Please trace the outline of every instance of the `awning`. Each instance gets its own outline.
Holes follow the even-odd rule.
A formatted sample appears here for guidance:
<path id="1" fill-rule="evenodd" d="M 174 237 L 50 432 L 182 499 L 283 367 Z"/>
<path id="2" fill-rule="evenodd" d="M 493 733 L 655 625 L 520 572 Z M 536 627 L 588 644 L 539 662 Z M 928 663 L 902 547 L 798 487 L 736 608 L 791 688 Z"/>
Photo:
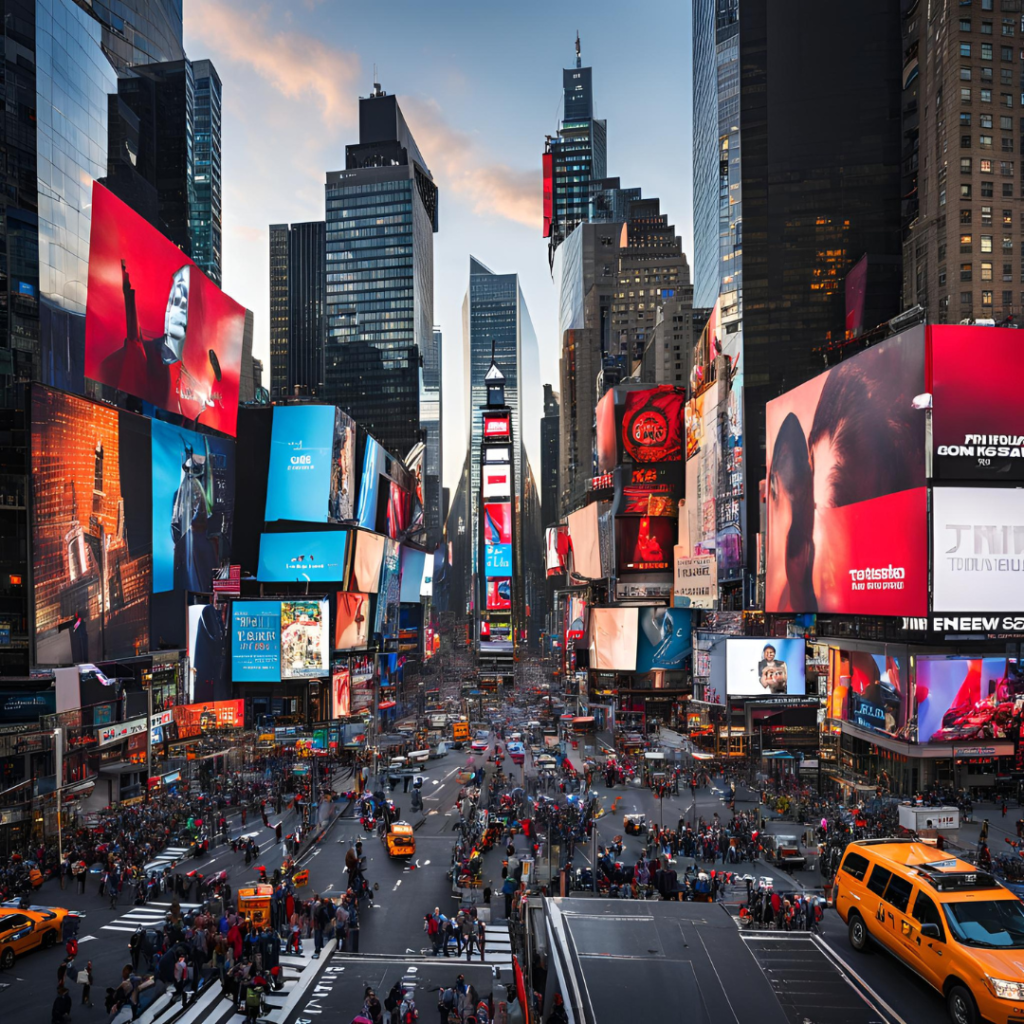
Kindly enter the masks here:
<path id="1" fill-rule="evenodd" d="M 378 709 L 382 711 L 392 708 L 396 706 L 396 701 L 383 701 L 378 704 Z"/>
<path id="2" fill-rule="evenodd" d="M 146 770 L 146 764 L 137 764 L 129 762 L 120 762 L 111 764 L 101 765 L 98 770 L 100 774 L 113 775 L 122 775 L 132 773 L 144 773 Z"/>
<path id="3" fill-rule="evenodd" d="M 588 724 L 594 722 L 595 720 L 594 716 L 580 716 L 572 718 L 572 722 L 574 725 L 579 724 Z"/>

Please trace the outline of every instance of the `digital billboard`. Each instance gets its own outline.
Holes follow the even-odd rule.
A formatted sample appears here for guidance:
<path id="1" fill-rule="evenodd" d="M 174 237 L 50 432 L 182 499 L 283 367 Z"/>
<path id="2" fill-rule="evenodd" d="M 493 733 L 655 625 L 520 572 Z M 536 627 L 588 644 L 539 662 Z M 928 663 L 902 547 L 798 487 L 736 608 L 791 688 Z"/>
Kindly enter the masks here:
<path id="1" fill-rule="evenodd" d="M 597 465 L 597 473 L 602 474 L 612 472 L 618 464 L 617 424 L 614 389 L 610 389 L 599 399 L 595 411 L 595 438 Z"/>
<path id="2" fill-rule="evenodd" d="M 925 390 L 924 327 L 913 328 L 857 354 L 767 405 L 767 552 L 766 611 L 777 612 L 921 616 L 927 614 L 928 558 L 926 537 L 925 416 L 912 403 Z"/>
<path id="3" fill-rule="evenodd" d="M 328 520 L 332 522 L 349 522 L 354 520 L 356 516 L 355 470 L 356 446 L 356 425 L 352 418 L 335 407 L 334 439 L 330 477 Z"/>
<path id="4" fill-rule="evenodd" d="M 329 675 L 329 606 L 326 600 L 281 601 L 280 622 L 281 650 L 281 679 L 320 677 Z"/>
<path id="5" fill-rule="evenodd" d="M 683 478 L 684 472 L 681 463 L 670 463 L 634 466 L 620 466 L 615 469 L 613 511 L 615 515 L 632 516 L 655 516 L 676 517 L 678 513 L 678 503 L 682 496 Z"/>
<path id="6" fill-rule="evenodd" d="M 995 482 L 1024 480 L 1024 409 L 1020 400 L 1018 383 L 1024 373 L 1024 358 L 1017 329 L 970 325 L 935 325 L 929 327 L 932 407 L 933 478 L 944 481 L 989 480 Z M 983 363 L 976 362 L 983 353 Z"/>
<path id="7" fill-rule="evenodd" d="M 401 571 L 400 602 L 419 605 L 426 566 L 428 559 L 432 562 L 432 555 L 405 545 L 401 546 Z"/>
<path id="8" fill-rule="evenodd" d="M 335 638 L 334 648 L 340 650 L 347 650 L 365 648 L 369 641 L 370 599 L 368 594 L 355 592 L 338 592 L 336 599 Z"/>
<path id="9" fill-rule="evenodd" d="M 316 522 L 328 522 L 330 489 L 334 470 L 335 407 L 326 405 L 276 405 L 273 410 L 273 416 L 265 516 L 266 521 L 286 520 Z"/>
<path id="10" fill-rule="evenodd" d="M 805 695 L 805 643 L 804 639 L 762 638 L 743 637 L 726 639 L 726 686 L 729 697 L 783 695 Z"/>
<path id="11" fill-rule="evenodd" d="M 482 493 L 484 499 L 507 500 L 511 498 L 511 477 L 512 467 L 508 464 L 494 464 L 486 463 L 481 467 L 482 483 Z"/>
<path id="12" fill-rule="evenodd" d="M 230 560 L 235 496 L 235 442 L 227 438 L 200 433 L 159 420 L 151 420 L 152 487 L 153 592 L 157 593 L 169 591 L 212 593 L 213 574 Z"/>
<path id="13" fill-rule="evenodd" d="M 233 700 L 198 702 L 187 705 L 178 705 L 172 708 L 172 712 L 178 740 L 193 738 L 208 732 L 212 732 L 223 729 L 240 729 L 244 727 L 244 699 Z"/>
<path id="14" fill-rule="evenodd" d="M 674 550 L 677 531 L 677 519 L 658 516 L 618 517 L 615 522 L 618 575 L 654 572 L 671 572 L 674 566 Z"/>
<path id="15" fill-rule="evenodd" d="M 380 490 L 380 480 L 384 467 L 386 452 L 374 438 L 366 436 L 365 446 L 362 464 L 357 512 L 357 520 L 360 526 L 371 531 L 376 531 Z"/>
<path id="16" fill-rule="evenodd" d="M 621 436 L 623 457 L 638 463 L 662 463 L 682 460 L 684 449 L 684 420 L 685 390 L 665 384 L 651 389 L 626 392 L 623 411 Z"/>
<path id="17" fill-rule="evenodd" d="M 335 719 L 348 716 L 351 712 L 351 674 L 347 661 L 333 665 L 332 670 L 332 694 L 331 717 Z"/>
<path id="18" fill-rule="evenodd" d="M 342 529 L 337 531 L 266 534 L 261 536 L 257 579 L 263 582 L 335 582 L 343 580 L 348 533 Z"/>
<path id="19" fill-rule="evenodd" d="M 643 607 L 638 609 L 638 638 L 636 658 L 636 672 L 643 673 L 657 670 L 668 671 L 682 671 L 686 661 L 692 654 L 692 636 L 691 615 L 690 611 L 667 607 Z"/>
<path id="20" fill-rule="evenodd" d="M 505 438 L 509 436 L 510 432 L 510 420 L 507 414 L 500 415 L 485 415 L 483 421 L 483 434 L 485 439 L 496 438 Z"/>
<path id="21" fill-rule="evenodd" d="M 189 420 L 233 436 L 236 432 L 245 309 L 220 290 L 181 250 L 100 184 L 93 184 L 85 342 L 85 376 L 137 397 Z"/>
<path id="22" fill-rule="evenodd" d="M 486 582 L 486 610 L 511 610 L 512 582 L 510 578 L 488 578 Z"/>
<path id="23" fill-rule="evenodd" d="M 279 682 L 281 677 L 281 603 L 277 601 L 235 601 L 232 605 L 232 627 L 231 648 L 233 680 L 237 682 Z"/>
<path id="24" fill-rule="evenodd" d="M 510 502 L 484 502 L 483 507 L 485 573 L 486 577 L 510 577 L 512 570 L 512 506 Z"/>
<path id="25" fill-rule="evenodd" d="M 587 601 L 584 595 L 569 593 L 565 603 L 565 641 L 567 650 L 574 647 L 576 641 L 584 639 L 586 635 L 587 611 Z"/>
<path id="26" fill-rule="evenodd" d="M 189 668 L 188 700 L 192 702 L 199 701 L 224 700 L 230 695 L 230 677 L 228 671 L 228 633 L 221 608 L 214 605 L 205 604 L 188 606 L 188 646 Z"/>
<path id="27" fill-rule="evenodd" d="M 916 740 L 908 680 L 897 657 L 829 648 L 829 690 L 828 713 L 829 717 L 845 720 L 859 726 L 912 742 Z"/>
<path id="28" fill-rule="evenodd" d="M 152 498 L 150 420 L 34 384 L 31 393 L 31 536 L 33 621 L 37 664 L 71 664 L 131 657 L 149 650 L 150 595 L 152 588 Z"/>
<path id="29" fill-rule="evenodd" d="M 572 557 L 572 575 L 584 579 L 599 579 L 603 577 L 601 552 L 600 548 L 599 507 L 598 503 L 592 503 L 567 515 L 567 527 Z"/>
<path id="30" fill-rule="evenodd" d="M 353 586 L 359 591 L 376 594 L 379 588 L 382 561 L 384 556 L 385 538 L 381 535 L 360 530 L 356 532 L 355 549 L 353 564 Z"/>
<path id="31" fill-rule="evenodd" d="M 984 487 L 985 488 L 935 487 L 932 493 L 932 542 L 933 610 L 937 612 L 1018 612 L 1024 607 L 1023 571 L 1024 567 L 1024 489 Z"/>
<path id="32" fill-rule="evenodd" d="M 361 711 L 372 708 L 373 702 L 374 683 L 376 671 L 376 658 L 372 655 L 353 656 L 349 661 L 350 669 L 351 713 L 355 714 Z"/>
<path id="33" fill-rule="evenodd" d="M 1020 663 L 1014 658 L 964 658 L 918 657 L 915 662 L 915 697 L 918 743 L 1005 739 L 1009 737 L 1017 699 L 1024 694 Z"/>
<path id="34" fill-rule="evenodd" d="M 638 609 L 634 607 L 618 607 L 614 608 L 592 607 L 590 611 L 590 668 L 599 671 L 618 671 L 631 672 L 636 671 L 636 663 L 638 632 Z"/>
<path id="35" fill-rule="evenodd" d="M 397 636 L 401 583 L 401 545 L 390 539 L 386 539 L 381 568 L 380 582 L 377 600 L 374 631 L 385 637 Z"/>

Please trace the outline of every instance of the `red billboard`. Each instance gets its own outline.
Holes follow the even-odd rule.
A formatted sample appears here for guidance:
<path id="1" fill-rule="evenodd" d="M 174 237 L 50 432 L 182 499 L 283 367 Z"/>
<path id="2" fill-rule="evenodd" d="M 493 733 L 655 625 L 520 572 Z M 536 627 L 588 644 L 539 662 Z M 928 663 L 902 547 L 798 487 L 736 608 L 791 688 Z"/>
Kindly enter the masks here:
<path id="1" fill-rule="evenodd" d="M 487 580 L 486 605 L 487 610 L 509 610 L 511 606 L 511 578 L 491 578 Z"/>
<path id="2" fill-rule="evenodd" d="M 677 519 L 657 516 L 621 517 L 615 520 L 618 575 L 633 573 L 668 572 L 672 570 L 674 548 L 677 532 Z"/>
<path id="3" fill-rule="evenodd" d="M 683 458 L 685 393 L 683 389 L 665 385 L 650 389 L 626 394 L 621 435 L 624 456 L 638 463 L 653 463 L 679 461 Z"/>
<path id="4" fill-rule="evenodd" d="M 543 238 L 550 238 L 553 213 L 553 153 L 543 153 L 542 160 L 543 184 Z"/>
<path id="5" fill-rule="evenodd" d="M 944 481 L 965 480 L 1024 481 L 1024 408 L 1019 393 L 1024 366 L 1024 350 L 1019 329 L 979 326 L 943 325 L 929 327 L 933 443 L 934 447 L 933 476 Z"/>
<path id="6" fill-rule="evenodd" d="M 926 490 L 925 483 L 925 415 L 911 404 L 925 389 L 924 327 L 916 327 L 862 352 L 767 404 L 767 555 L 766 610 L 770 612 L 826 613 L 860 615 L 925 615 L 928 607 Z"/>
<path id="7" fill-rule="evenodd" d="M 501 415 L 497 416 L 485 416 L 483 423 L 484 427 L 484 438 L 490 438 L 497 437 L 504 438 L 509 436 L 510 430 L 510 421 L 508 415 Z"/>
<path id="8" fill-rule="evenodd" d="M 85 376 L 234 437 L 236 428 L 245 309 L 220 290 L 176 246 L 102 186 L 94 182 L 86 321 Z"/>

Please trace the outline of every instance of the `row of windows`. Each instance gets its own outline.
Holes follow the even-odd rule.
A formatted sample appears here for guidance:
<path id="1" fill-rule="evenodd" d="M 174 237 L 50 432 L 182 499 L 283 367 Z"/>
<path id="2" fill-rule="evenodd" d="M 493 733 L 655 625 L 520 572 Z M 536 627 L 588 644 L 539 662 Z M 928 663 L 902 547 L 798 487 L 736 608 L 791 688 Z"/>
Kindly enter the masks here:
<path id="1" fill-rule="evenodd" d="M 375 203 L 356 206 L 347 206 L 341 208 L 335 218 L 332 218 L 332 224 L 338 220 L 348 220 L 359 217 L 363 218 L 369 223 L 372 218 L 394 214 L 411 213 L 412 207 L 411 202 L 400 202 L 381 205 Z"/>
<path id="2" fill-rule="evenodd" d="M 993 224 L 993 211 L 991 206 L 982 206 L 980 209 L 980 222 L 983 226 Z M 961 225 L 972 224 L 973 213 L 973 209 L 960 209 L 960 221 Z M 1004 226 L 1012 226 L 1013 220 L 1013 210 L 1003 208 L 1001 221 Z"/>
<path id="3" fill-rule="evenodd" d="M 981 307 L 989 309 L 993 307 L 993 291 L 984 289 L 981 293 Z M 960 306 L 973 307 L 973 293 L 969 292 L 960 292 Z M 1013 292 L 1005 289 L 1002 293 L 1002 301 L 1001 306 L 1004 308 L 1013 304 Z M 1021 297 L 1023 305 L 1024 303 L 1024 292 Z"/>
<path id="4" fill-rule="evenodd" d="M 999 105 L 1013 109 L 1013 93 L 1002 92 L 1000 94 Z M 983 87 L 979 91 L 979 98 L 982 103 L 991 103 L 993 99 L 992 89 Z M 972 89 L 969 87 L 961 87 L 960 92 L 961 102 L 969 104 L 972 100 Z M 1007 77 L 1002 80 L 1002 84 L 1009 85 L 1012 83 L 1008 73 Z"/>
<path id="5" fill-rule="evenodd" d="M 980 186 L 980 198 L 994 198 L 994 181 L 981 181 Z M 973 187 L 971 183 L 961 183 L 960 188 L 960 200 L 969 200 L 973 198 Z M 1002 197 L 1013 198 L 1013 184 L 1005 181 L 1002 185 Z M 946 205 L 946 188 L 941 188 L 939 195 L 939 206 Z"/>
<path id="6" fill-rule="evenodd" d="M 357 210 L 371 208 L 376 209 L 410 200 L 410 191 L 407 187 L 384 193 L 368 196 L 348 196 L 329 199 L 326 204 L 326 210 L 331 211 Z"/>
<path id="7" fill-rule="evenodd" d="M 978 169 L 981 174 L 990 174 L 994 173 L 995 161 L 989 158 L 980 158 L 978 161 Z M 1014 161 L 1009 160 L 1007 161 L 999 161 L 999 173 L 1003 176 L 1013 176 L 1014 172 Z M 970 174 L 973 170 L 973 158 L 969 157 L 960 157 L 960 169 L 962 174 Z"/>
<path id="8" fill-rule="evenodd" d="M 978 148 L 983 149 L 993 149 L 993 135 L 981 134 L 978 137 Z M 1010 137 L 1001 137 L 1001 149 L 1003 152 L 1010 153 L 1014 152 L 1013 139 Z M 972 135 L 961 135 L 960 140 L 960 149 L 972 149 Z"/>
<path id="9" fill-rule="evenodd" d="M 1005 37 L 1013 37 L 1015 33 L 1015 23 L 1013 19 L 1004 18 L 1001 22 L 1001 35 Z M 993 35 L 994 22 L 990 20 L 982 20 L 980 24 L 980 33 L 984 35 Z M 961 31 L 970 32 L 972 25 L 970 18 L 960 18 L 959 25 Z M 981 10 L 986 11 L 993 11 L 993 6 L 992 0 L 981 0 Z M 971 6 L 970 0 L 960 0 L 960 7 Z"/>
<path id="10" fill-rule="evenodd" d="M 393 192 L 409 186 L 399 182 L 390 181 L 355 185 L 347 185 L 342 182 L 327 184 L 327 202 L 338 196 L 378 194 L 384 192 Z"/>
<path id="11" fill-rule="evenodd" d="M 993 129 L 993 115 L 984 113 L 979 114 L 979 124 L 981 128 Z M 1000 116 L 999 121 L 999 126 L 1002 131 L 1013 131 L 1013 120 L 1012 116 Z M 960 112 L 960 121 L 961 127 L 969 127 L 972 123 L 972 112 Z"/>
<path id="12" fill-rule="evenodd" d="M 980 59 L 987 61 L 993 61 L 994 48 L 992 43 L 980 43 Z M 1013 62 L 1013 48 L 1010 46 L 1000 46 L 1000 60 L 1008 62 Z M 972 54 L 972 44 L 969 42 L 961 42 L 959 48 L 961 57 L 971 58 Z"/>
<path id="13" fill-rule="evenodd" d="M 980 272 L 979 279 L 983 281 L 994 281 L 994 266 L 992 262 L 982 261 L 979 268 Z M 973 281 L 973 263 L 961 263 L 960 268 L 960 281 L 965 282 Z M 1002 281 L 1011 283 L 1013 279 L 1013 263 L 1002 263 Z M 939 267 L 939 285 L 944 285 L 946 281 L 946 267 Z"/>

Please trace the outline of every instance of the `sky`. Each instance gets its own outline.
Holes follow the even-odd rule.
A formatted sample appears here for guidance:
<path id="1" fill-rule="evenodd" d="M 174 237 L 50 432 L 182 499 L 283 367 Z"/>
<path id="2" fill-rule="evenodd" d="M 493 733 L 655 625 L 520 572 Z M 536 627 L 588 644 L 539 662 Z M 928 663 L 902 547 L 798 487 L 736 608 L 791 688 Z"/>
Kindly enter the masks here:
<path id="1" fill-rule="evenodd" d="M 690 5 L 683 0 L 648 0 L 635 7 L 595 0 L 571 14 L 567 5 L 531 0 L 501 4 L 478 0 L 393 0 L 386 4 L 351 3 L 346 0 L 294 0 L 288 5 L 250 0 L 184 0 L 185 46 L 190 59 L 212 59 L 223 83 L 223 289 L 255 313 L 255 355 L 264 360 L 264 385 L 269 384 L 268 224 L 324 219 L 325 172 L 344 168 L 345 144 L 358 142 L 358 98 L 372 92 L 375 65 L 382 89 L 396 95 L 439 189 L 439 231 L 434 237 L 435 280 L 434 319 L 443 332 L 444 485 L 455 487 L 466 451 L 461 313 L 471 253 L 497 273 L 518 273 L 538 339 L 542 380 L 558 386 L 557 302 L 541 231 L 541 158 L 545 135 L 555 133 L 561 112 L 561 68 L 573 66 L 576 31 L 580 33 L 584 66 L 594 67 L 595 116 L 608 121 L 608 175 L 660 199 L 692 262 Z"/>

